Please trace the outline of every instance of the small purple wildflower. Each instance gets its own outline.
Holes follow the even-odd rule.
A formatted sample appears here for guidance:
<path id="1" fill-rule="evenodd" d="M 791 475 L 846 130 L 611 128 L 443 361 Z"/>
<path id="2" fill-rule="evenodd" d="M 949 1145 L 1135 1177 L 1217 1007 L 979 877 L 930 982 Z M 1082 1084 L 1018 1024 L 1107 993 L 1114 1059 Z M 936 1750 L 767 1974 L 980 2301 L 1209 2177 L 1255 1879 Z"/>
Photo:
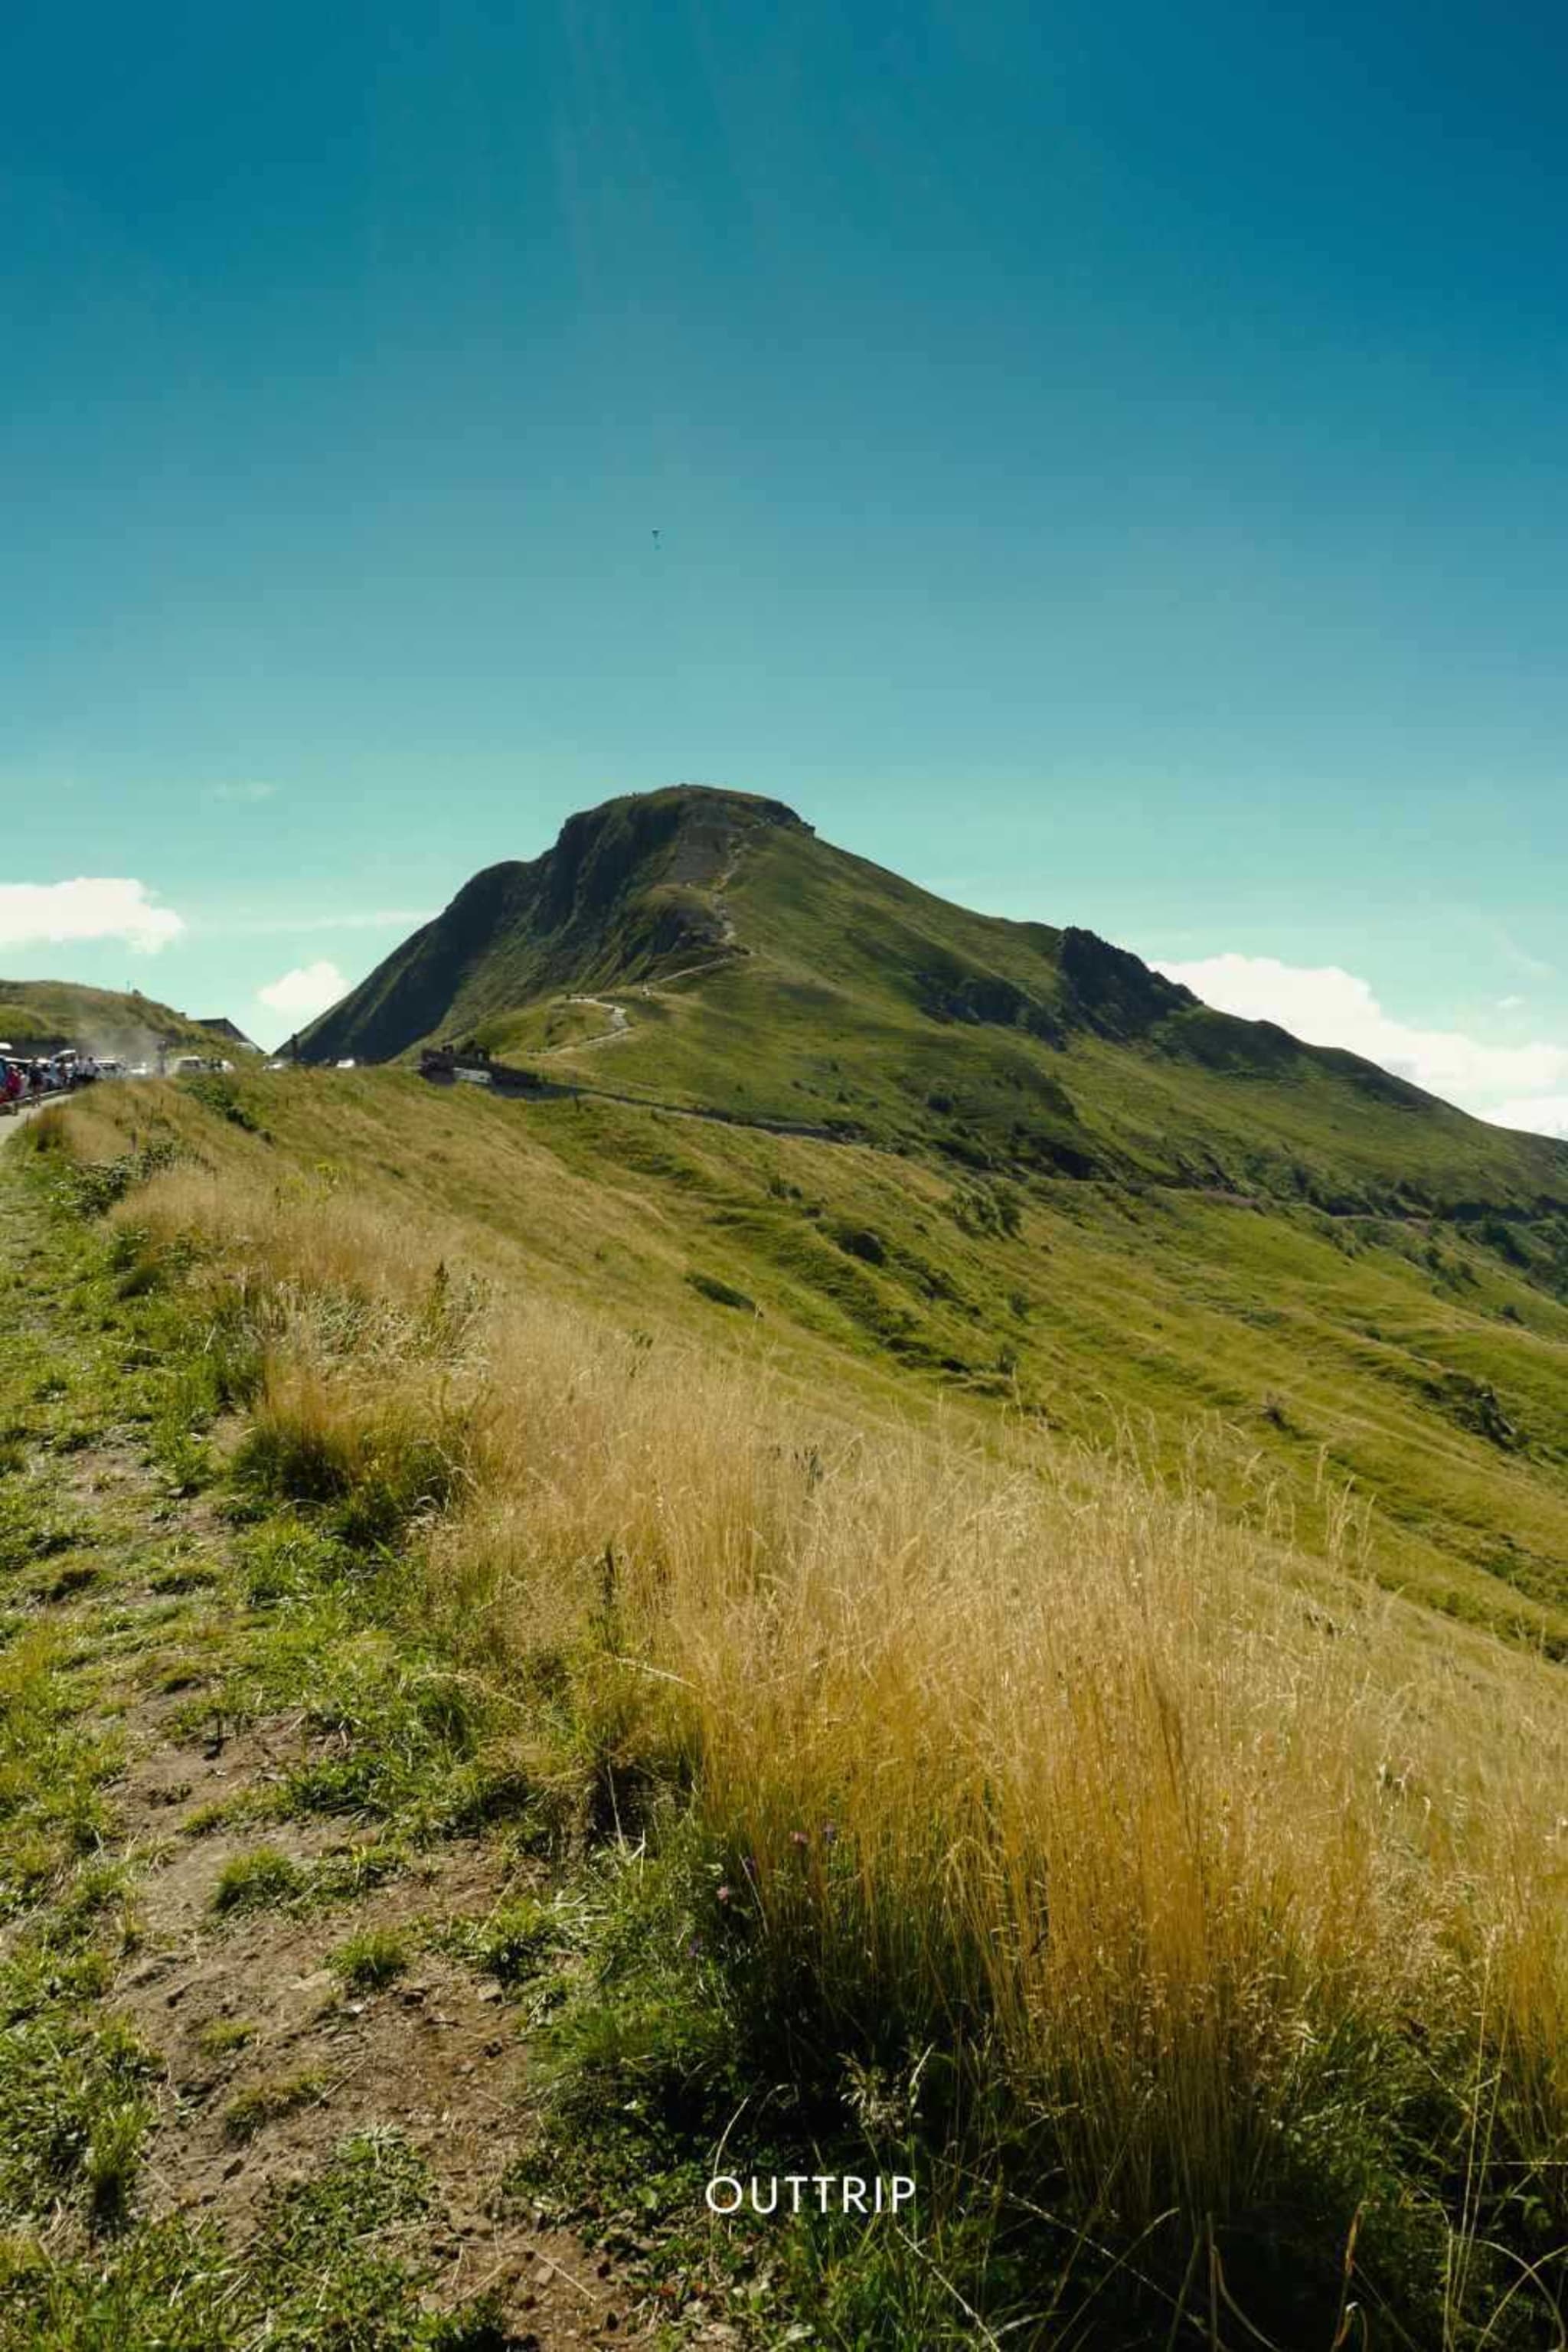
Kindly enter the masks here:
<path id="1" fill-rule="evenodd" d="M 689 1957 L 695 1960 L 702 1956 L 704 1947 L 700 1937 L 694 1936 L 689 1939 L 687 1949 Z"/>
<path id="2" fill-rule="evenodd" d="M 809 1842 L 806 1833 L 803 1831 L 796 1829 L 790 1833 L 790 1843 L 797 1848 L 805 1848 Z"/>
<path id="3" fill-rule="evenodd" d="M 758 1874 L 758 1867 L 755 1856 L 749 1854 L 743 1858 L 742 1867 L 745 1874 L 749 1879 L 754 1880 Z"/>
<path id="4" fill-rule="evenodd" d="M 837 1841 L 838 1834 L 837 1825 L 830 1821 L 824 1824 L 822 1833 L 825 1843 L 831 1844 Z"/>

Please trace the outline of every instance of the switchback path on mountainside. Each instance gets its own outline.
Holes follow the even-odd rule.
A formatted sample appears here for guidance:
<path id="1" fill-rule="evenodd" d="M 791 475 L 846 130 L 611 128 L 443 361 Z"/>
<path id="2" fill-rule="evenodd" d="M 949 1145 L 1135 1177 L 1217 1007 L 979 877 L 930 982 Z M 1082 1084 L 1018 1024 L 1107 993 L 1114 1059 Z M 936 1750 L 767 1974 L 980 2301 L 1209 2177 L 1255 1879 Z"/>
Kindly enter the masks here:
<path id="1" fill-rule="evenodd" d="M 567 1003 L 589 1005 L 609 1015 L 610 1025 L 607 1029 L 591 1037 L 545 1050 L 551 1053 L 587 1050 L 605 1045 L 632 1034 L 627 1015 L 619 1004 L 594 995 L 575 993 L 568 996 Z"/>
<path id="2" fill-rule="evenodd" d="M 396 1626 L 342 1633 L 342 1595 L 311 1587 L 310 1531 L 245 1523 L 223 1469 L 224 1425 L 203 1436 L 199 1386 L 180 1349 L 175 1309 L 138 1260 L 95 1223 L 49 1209 L 36 1171 L 8 1152 L 0 1173 L 0 1253 L 8 1272 L 0 1353 L 0 2347 L 154 2340 L 168 2352 L 246 2352 L 264 2339 L 303 2347 L 353 2317 L 361 2331 L 331 2342 L 448 2348 L 647 2343 L 648 2294 L 507 2179 L 531 2125 L 531 2053 L 496 1953 L 495 1924 L 543 1887 L 546 1865 L 452 1794 L 479 1767 L 418 1738 L 419 1696 L 439 1672 L 428 1656 L 398 1656 Z M 374 1794 L 399 1741 L 426 1769 L 397 1797 Z M 311 1644 L 337 1619 L 339 1647 Z"/>

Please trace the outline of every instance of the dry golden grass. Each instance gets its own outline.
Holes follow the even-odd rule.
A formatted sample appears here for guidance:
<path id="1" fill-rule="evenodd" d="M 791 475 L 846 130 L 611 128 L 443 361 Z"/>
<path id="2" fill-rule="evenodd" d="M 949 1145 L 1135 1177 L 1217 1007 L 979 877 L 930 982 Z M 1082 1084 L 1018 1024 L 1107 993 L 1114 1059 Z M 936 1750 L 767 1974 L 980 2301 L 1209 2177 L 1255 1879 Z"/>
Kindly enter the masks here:
<path id="1" fill-rule="evenodd" d="M 1560 2161 L 1568 2149 L 1568 1710 L 1561 1672 L 1367 1589 L 1347 1569 L 1330 1589 L 1260 1535 L 1225 1521 L 1196 1486 L 1175 1498 L 1125 1466 L 1086 1464 L 1020 1433 L 1003 1461 L 964 1441 L 807 1414 L 757 1370 L 715 1364 L 677 1339 L 637 1343 L 590 1314 L 503 1290 L 453 1304 L 440 1273 L 454 1236 L 391 1221 L 323 1182 L 274 1188 L 181 1167 L 161 1173 L 119 1213 L 164 1237 L 200 1235 L 268 1346 L 257 1428 L 352 1466 L 422 1441 L 451 1467 L 429 1547 L 431 1608 L 498 1678 L 570 1680 L 582 1769 L 616 1795 L 648 1780 L 687 1784 L 715 1854 L 729 1861 L 726 1914 L 748 1950 L 757 1999 L 811 2014 L 839 2049 L 903 2041 L 951 2049 L 1016 2114 L 1047 2116 L 1081 2202 L 1137 2223 L 1176 2205 L 1193 2215 L 1238 2210 L 1296 2172 L 1331 2172 L 1382 2103 L 1445 2099 L 1473 2133 L 1457 2163 Z"/>

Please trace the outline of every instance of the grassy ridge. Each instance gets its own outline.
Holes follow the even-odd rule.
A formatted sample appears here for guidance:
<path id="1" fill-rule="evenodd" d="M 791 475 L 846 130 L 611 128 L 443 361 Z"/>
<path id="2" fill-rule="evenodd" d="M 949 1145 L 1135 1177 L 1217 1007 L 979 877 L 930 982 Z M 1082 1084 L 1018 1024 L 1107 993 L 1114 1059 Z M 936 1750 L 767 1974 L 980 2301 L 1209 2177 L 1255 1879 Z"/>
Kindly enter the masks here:
<path id="1" fill-rule="evenodd" d="M 726 885 L 722 899 L 747 953 L 647 994 L 630 987 L 622 993 L 637 1034 L 614 1049 L 614 1079 L 583 1063 L 583 1076 L 658 1097 L 784 1117 L 836 1118 L 874 1140 L 1001 1172 L 1093 1172 L 1115 1179 L 1156 1178 L 1339 1209 L 1420 1213 L 1488 1202 L 1531 1210 L 1568 1199 L 1568 1148 L 1490 1128 L 1346 1054 L 1304 1046 L 1278 1029 L 1214 1013 L 1090 935 L 987 919 L 955 908 L 796 828 L 760 833 Z"/>
<path id="2" fill-rule="evenodd" d="M 559 2030 L 583 2123 L 637 2111 L 647 2152 L 785 2084 L 784 2133 L 903 2150 L 929 2187 L 931 2234 L 907 2258 L 851 2249 L 803 2294 L 844 2343 L 975 2341 L 965 2310 L 1055 2344 L 1159 2341 L 1226 2292 L 1276 2340 L 1329 2352 L 1354 2300 L 1394 2343 L 1549 2343 L 1568 2118 L 1561 1790 L 1568 1714 L 1554 1668 L 1370 1589 L 1356 1570 L 1384 1539 L 1405 1548 L 1401 1582 L 1463 1585 L 1460 1549 L 1416 1528 L 1364 1539 L 1331 1465 L 1293 1511 L 1252 1457 L 1340 1398 L 1349 1443 L 1364 1400 L 1343 1395 L 1357 1344 L 1375 1433 L 1426 1425 L 1375 1357 L 1425 1329 L 1482 1349 L 1499 1307 L 1539 1295 L 1482 1253 L 1452 1307 L 1396 1244 L 1301 1235 L 1317 1284 L 1270 1276 L 1290 1320 L 1242 1325 L 1277 1365 L 1327 1349 L 1321 1386 L 1215 1438 L 1182 1485 L 1176 1422 L 1150 1433 L 1159 1479 L 1090 1459 L 1028 1403 L 1003 1421 L 974 1374 L 935 1427 L 927 1373 L 879 1321 L 910 1288 L 905 1250 L 949 1288 L 920 1310 L 942 1330 L 996 1328 L 989 1286 L 1048 1273 L 1051 1344 L 1080 1346 L 1063 1302 L 1125 1334 L 1150 1235 L 1119 1198 L 1100 1219 L 986 1190 L 882 1166 L 876 1156 L 563 1105 L 545 1117 L 376 1075 L 208 1095 L 149 1090 L 72 1111 L 75 1148 L 140 1178 L 114 1212 L 128 1248 L 183 1252 L 264 1352 L 246 1462 L 260 1493 L 418 1552 L 440 1638 L 516 1702 L 528 1772 L 613 1852 L 641 1835 L 654 1859 Z M 1405 1476 L 1438 1531 L 1451 1507 L 1435 1472 L 1478 1477 L 1477 1520 L 1508 1490 L 1554 1509 L 1554 1472 L 1444 1413 Z M 1196 1292 L 1208 1219 L 1237 1220 L 1278 1253 L 1289 1228 L 1185 1200 L 1166 1208 L 1172 1305 Z M 779 1246 L 807 1233 L 847 1269 L 835 1291 Z M 160 1171 L 125 1156 L 132 1123 L 184 1155 Z M 1549 1369 L 1562 1335 L 1504 1323 L 1501 1335 Z M 694 1271 L 769 1304 L 763 1321 L 691 1285 Z M 1254 1505 L 1249 1530 L 1206 1491 L 1208 1468 Z M 1148 1394 L 1166 1343 L 1153 1333 L 1134 1360 Z M 1171 1339 L 1186 1388 L 1206 1343 Z M 1350 1333 L 1344 1284 L 1378 1335 Z"/>
<path id="3" fill-rule="evenodd" d="M 159 1046 L 184 1048 L 211 1055 L 222 1052 L 224 1041 L 174 1009 L 139 993 L 94 989 L 77 983 L 37 980 L 13 981 L 0 979 L 0 1035 L 20 1053 L 27 1052 L 30 1041 L 66 1039 L 101 1056 L 151 1060 Z"/>

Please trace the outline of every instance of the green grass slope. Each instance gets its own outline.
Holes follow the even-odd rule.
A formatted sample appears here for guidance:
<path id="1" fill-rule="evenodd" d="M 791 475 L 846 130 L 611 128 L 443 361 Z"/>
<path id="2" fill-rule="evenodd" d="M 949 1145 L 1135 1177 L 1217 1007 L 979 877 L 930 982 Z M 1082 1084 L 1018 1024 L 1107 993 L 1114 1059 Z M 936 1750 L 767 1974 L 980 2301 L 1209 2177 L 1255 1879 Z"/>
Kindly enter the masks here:
<path id="1" fill-rule="evenodd" d="M 1018 1416 L 1070 1442 L 1132 1448 L 1173 1481 L 1188 1475 L 1196 1448 L 1203 1479 L 1235 1510 L 1321 1550 L 1349 1512 L 1370 1574 L 1420 1603 L 1568 1657 L 1568 1307 L 1533 1229 L 1511 1223 L 1328 1213 L 1303 1199 L 1250 1203 L 1211 1189 L 1038 1174 L 1008 1179 L 869 1143 L 785 1136 L 607 1099 L 509 1100 L 468 1088 L 435 1088 L 405 1071 L 300 1071 L 114 1091 L 93 1108 L 145 1136 L 150 1117 L 174 1120 L 183 1147 L 212 1165 L 255 1163 L 272 1183 L 346 1185 L 368 1209 L 449 1227 L 453 1265 L 553 1289 L 605 1307 L 627 1328 L 694 1329 L 714 1347 L 759 1352 L 831 1413 L 835 1397 L 893 1416 L 964 1413 L 990 1444 Z"/>
<path id="2" fill-rule="evenodd" d="M 64 1039 L 103 1058 L 152 1059 L 160 1046 L 213 1055 L 230 1050 L 239 1033 L 226 1037 L 139 992 L 107 991 L 62 981 L 37 980 L 17 981 L 0 978 L 0 1037 L 20 1053 Z"/>
<path id="3" fill-rule="evenodd" d="M 1349 2343 L 1520 2352 L 1560 2342 L 1563 2242 L 1562 1671 L 1431 1613 L 1433 1600 L 1528 1636 L 1563 1620 L 1521 1584 L 1563 1542 L 1562 1315 L 1504 1255 L 1466 1234 L 1434 1266 L 1397 1223 L 1060 1176 L 1003 1183 L 896 1153 L 590 1099 L 508 1100 L 393 1071 L 245 1073 L 92 1089 L 25 1128 L 0 1163 L 0 1235 L 17 1273 L 0 1348 L 7 1837 L 0 1859 L 0 2222 L 7 2231 L 0 2346 L 165 2343 L 175 2352 L 327 2342 L 437 2347 L 629 2335 L 864 2347 Z M 904 2173 L 918 2185 L 918 2236 L 810 2212 L 717 2230 L 701 2194 L 725 2147 L 742 2173 Z M 1062 1439 L 1116 1428 L 1189 1490 L 1179 1507 Z M 1203 1498 L 1214 1484 L 1263 1537 L 1238 1536 Z M 1472 1552 L 1509 1531 L 1510 1569 Z M 1358 1591 L 1364 1564 L 1404 1597 Z"/>

